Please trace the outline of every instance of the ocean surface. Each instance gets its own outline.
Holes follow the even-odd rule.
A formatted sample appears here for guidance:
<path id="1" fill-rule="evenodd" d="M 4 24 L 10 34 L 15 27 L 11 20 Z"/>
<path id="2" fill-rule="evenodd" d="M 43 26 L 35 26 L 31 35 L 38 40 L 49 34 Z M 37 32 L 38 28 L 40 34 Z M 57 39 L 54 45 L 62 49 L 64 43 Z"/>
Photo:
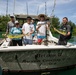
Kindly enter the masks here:
<path id="1" fill-rule="evenodd" d="M 76 68 L 71 69 L 67 70 L 59 71 L 55 74 L 55 73 L 51 75 L 75 75 L 76 75 Z M 73 36 L 69 42 L 74 43 L 72 44 L 76 44 L 76 36 Z M 0 31 L 0 40 L 2 37 L 2 33 Z M 54 35 L 57 37 L 59 36 Z M 50 75 L 52 74 L 48 74 Z M 46 73 L 46 75 L 47 75 L 47 74 Z"/>

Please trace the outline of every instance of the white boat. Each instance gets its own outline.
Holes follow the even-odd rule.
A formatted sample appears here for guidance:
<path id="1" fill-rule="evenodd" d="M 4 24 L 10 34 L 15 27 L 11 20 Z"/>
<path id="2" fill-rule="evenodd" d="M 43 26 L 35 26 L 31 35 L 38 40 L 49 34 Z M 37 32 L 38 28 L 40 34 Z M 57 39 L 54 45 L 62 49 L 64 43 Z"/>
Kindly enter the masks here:
<path id="1" fill-rule="evenodd" d="M 76 45 L 74 45 L 70 43 L 67 43 L 69 44 L 62 46 L 64 45 L 59 45 L 55 44 L 58 42 L 58 39 L 52 36 L 51 32 L 49 31 L 48 41 L 48 45 L 38 45 L 32 44 L 34 45 L 19 46 L 10 46 L 10 40 L 4 41 L 4 42 L 0 47 L 0 65 L 2 69 L 2 70 L 7 71 L 7 70 L 14 71 L 27 71 L 25 72 L 30 71 L 28 72 L 32 71 L 31 72 L 39 71 L 37 72 L 45 71 L 58 70 L 71 67 L 74 66 L 75 68 L 76 62 Z"/>

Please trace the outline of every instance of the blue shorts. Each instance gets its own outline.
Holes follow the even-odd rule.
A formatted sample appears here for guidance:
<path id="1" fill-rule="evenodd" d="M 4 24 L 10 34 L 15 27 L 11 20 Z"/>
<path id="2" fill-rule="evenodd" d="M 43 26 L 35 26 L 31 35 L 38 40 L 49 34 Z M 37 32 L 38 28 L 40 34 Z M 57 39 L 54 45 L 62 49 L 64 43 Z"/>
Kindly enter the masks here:
<path id="1" fill-rule="evenodd" d="M 27 44 L 32 45 L 33 44 L 33 40 L 29 39 L 23 39 L 24 44 L 27 45 Z"/>
<path id="2" fill-rule="evenodd" d="M 46 36 L 37 36 L 38 39 L 42 39 L 46 38 Z"/>

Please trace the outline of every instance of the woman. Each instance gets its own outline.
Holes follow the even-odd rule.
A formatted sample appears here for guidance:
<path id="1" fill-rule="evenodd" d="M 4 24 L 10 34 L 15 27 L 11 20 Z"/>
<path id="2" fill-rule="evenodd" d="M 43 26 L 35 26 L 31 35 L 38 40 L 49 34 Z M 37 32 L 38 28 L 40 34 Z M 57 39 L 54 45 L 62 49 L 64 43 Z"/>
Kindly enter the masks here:
<path id="1" fill-rule="evenodd" d="M 15 36 L 22 34 L 22 29 L 21 29 L 18 21 L 15 21 L 15 28 L 14 26 L 11 30 L 11 34 L 13 35 L 17 35 Z M 20 38 L 13 38 L 12 40 L 13 46 L 17 46 L 17 44 L 20 46 L 22 46 L 22 37 Z"/>

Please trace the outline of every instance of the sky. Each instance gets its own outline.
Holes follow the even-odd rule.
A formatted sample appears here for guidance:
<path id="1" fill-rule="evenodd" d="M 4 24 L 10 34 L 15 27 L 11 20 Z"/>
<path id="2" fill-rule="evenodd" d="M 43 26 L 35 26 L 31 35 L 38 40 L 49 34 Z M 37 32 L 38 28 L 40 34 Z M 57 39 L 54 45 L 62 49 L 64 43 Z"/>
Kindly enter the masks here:
<path id="1" fill-rule="evenodd" d="M 7 14 L 11 14 L 12 16 L 13 13 L 18 14 L 27 14 L 27 5 L 28 7 L 28 14 L 32 15 L 45 14 L 45 1 L 46 3 L 46 10 L 47 14 L 49 17 L 55 15 L 56 16 L 60 19 L 61 22 L 63 17 L 69 17 L 67 18 L 76 24 L 76 0 L 56 0 L 55 11 L 54 9 L 53 15 L 52 14 L 51 16 L 54 5 L 54 0 L 13 0 L 8 0 L 8 11 L 5 9 L 7 9 L 7 0 L 0 0 L 0 15 L 6 15 L 6 11 L 7 11 Z M 15 1 L 15 8 L 14 5 L 14 1 Z"/>

